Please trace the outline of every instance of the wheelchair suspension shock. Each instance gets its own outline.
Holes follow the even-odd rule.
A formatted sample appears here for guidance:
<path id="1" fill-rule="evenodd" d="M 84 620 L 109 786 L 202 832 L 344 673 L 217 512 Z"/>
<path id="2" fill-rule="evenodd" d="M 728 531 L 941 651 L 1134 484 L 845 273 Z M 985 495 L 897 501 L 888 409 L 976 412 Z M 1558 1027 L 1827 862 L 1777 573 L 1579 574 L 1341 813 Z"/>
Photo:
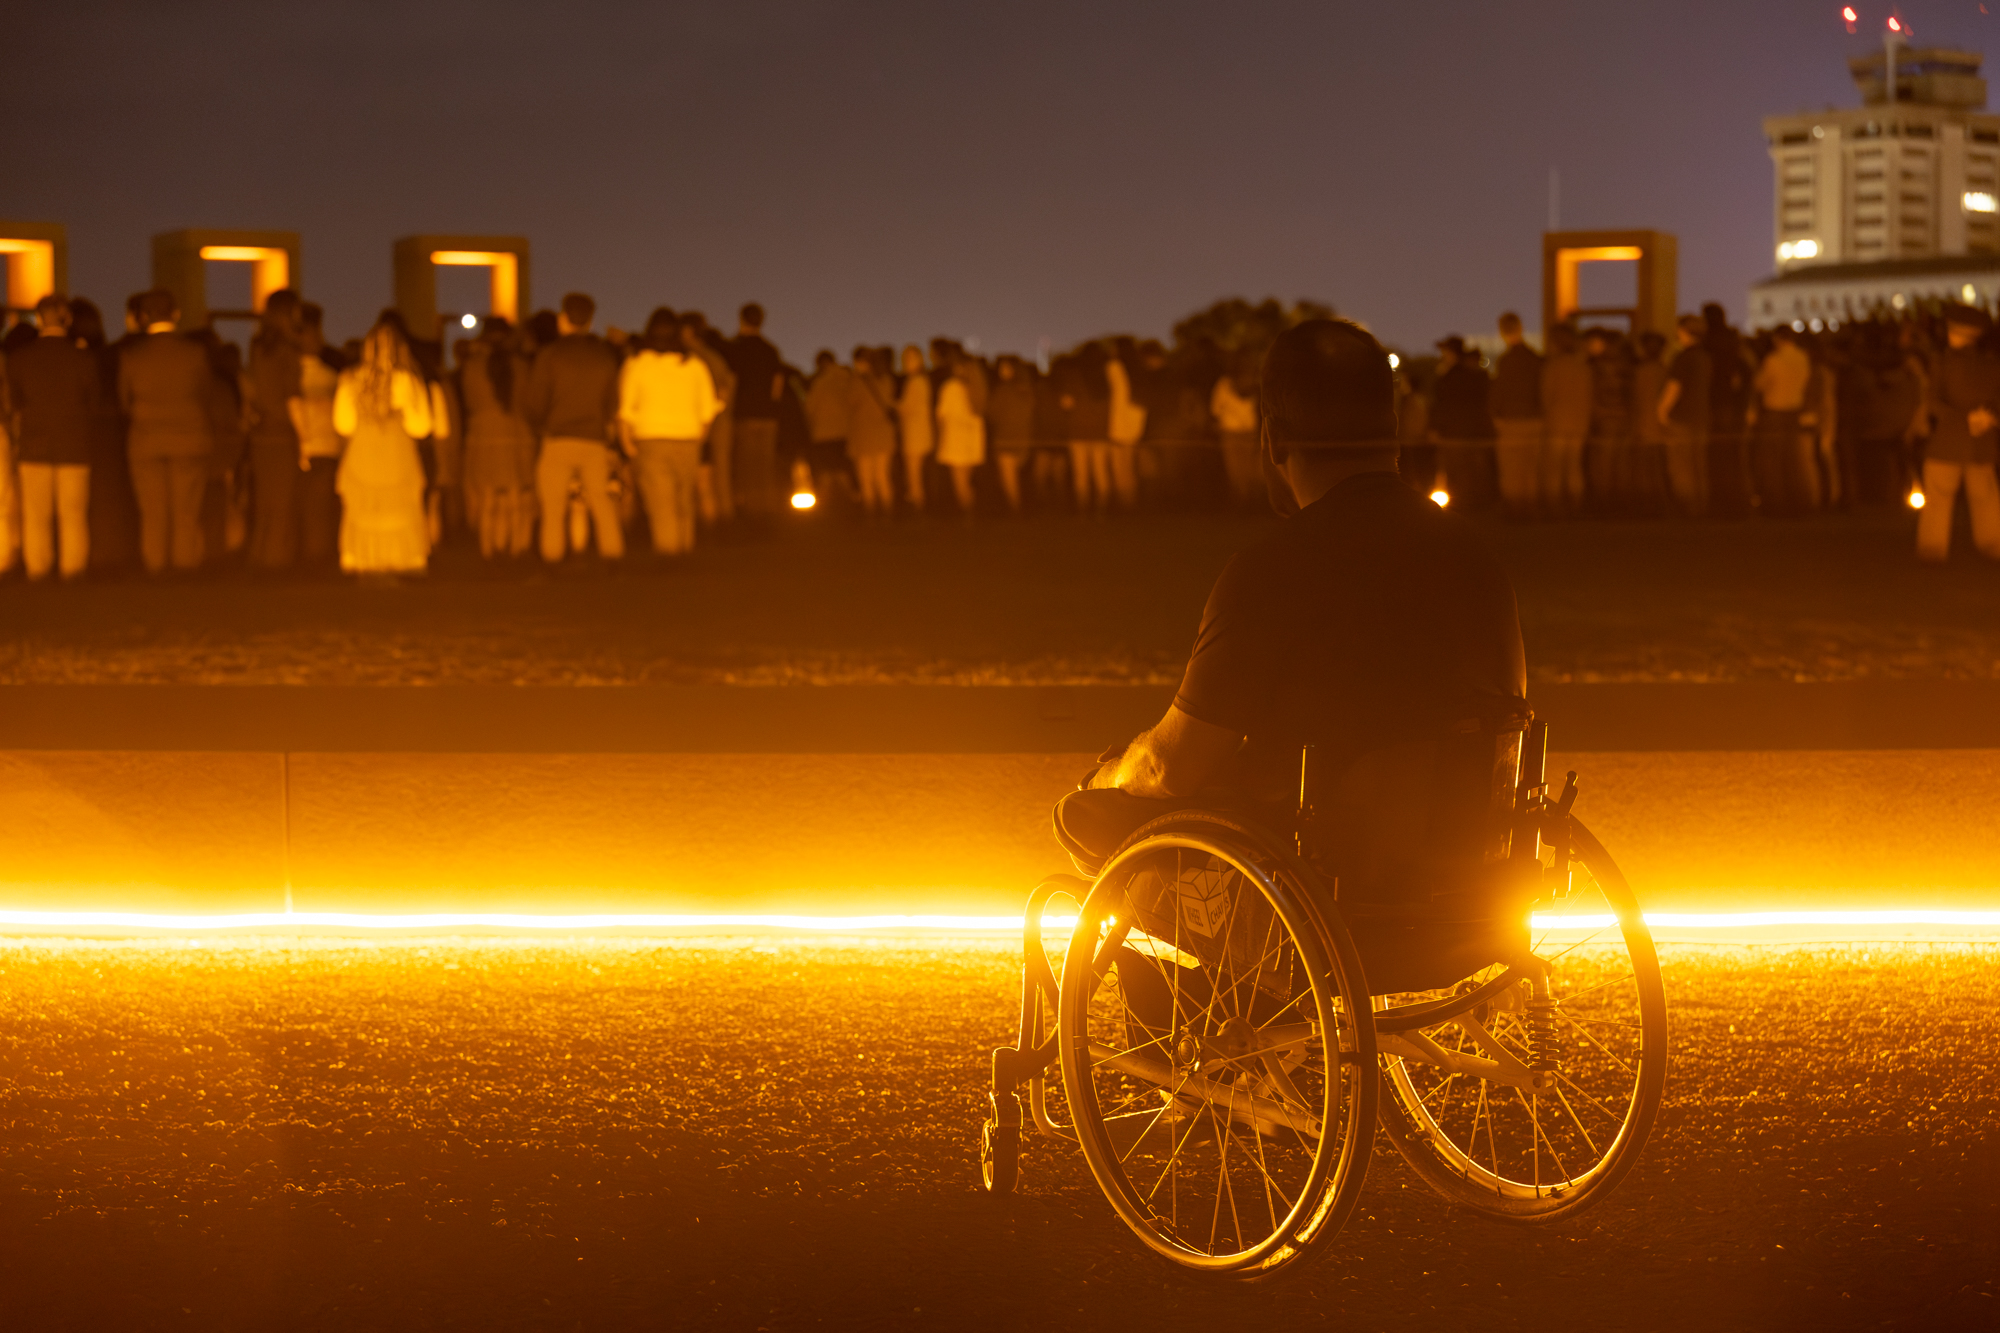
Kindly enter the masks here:
<path id="1" fill-rule="evenodd" d="M 1538 1084 L 1552 1085 L 1561 1065 L 1563 1046 L 1558 1026 L 1558 1016 L 1546 971 L 1533 978 L 1531 993 L 1524 1009 L 1529 1042 L 1527 1066 L 1538 1078 Z"/>

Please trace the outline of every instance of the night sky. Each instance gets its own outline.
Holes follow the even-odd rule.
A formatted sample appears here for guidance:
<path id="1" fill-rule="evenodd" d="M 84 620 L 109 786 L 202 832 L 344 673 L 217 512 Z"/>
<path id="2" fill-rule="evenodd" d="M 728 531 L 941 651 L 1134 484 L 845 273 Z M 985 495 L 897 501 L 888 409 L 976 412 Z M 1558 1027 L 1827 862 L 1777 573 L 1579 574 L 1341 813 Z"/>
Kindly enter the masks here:
<path id="1" fill-rule="evenodd" d="M 1509 305 L 1538 322 L 1538 234 L 1548 221 L 1550 168 L 1559 168 L 1563 226 L 1657 226 L 1680 236 L 1682 306 L 1718 296 L 1740 315 L 1746 286 L 1770 269 L 1770 168 L 1758 122 L 1765 113 L 1856 101 L 1842 58 L 1877 42 L 1887 7 L 1861 4 L 1862 36 L 1846 36 L 1835 4 L 1814 0 L 1562 3 L 989 3 L 730 0 L 726 3 L 188 3 L 0 0 L 9 74 L 0 84 L 0 216 L 68 224 L 72 289 L 113 307 L 148 283 L 149 236 L 179 226 L 288 228 L 304 233 L 304 291 L 327 306 L 331 332 L 355 334 L 388 299 L 390 242 L 415 232 L 517 233 L 532 238 L 536 305 L 578 288 L 597 295 L 604 320 L 630 327 L 661 302 L 727 320 L 744 298 L 768 305 L 768 331 L 787 353 L 952 334 L 993 352 L 1123 330 L 1164 336 L 1175 318 L 1224 295 L 1321 298 L 1406 347 L 1452 332 L 1482 332 Z M 1993 22 L 1970 0 L 1903 5 L 1918 41 L 1989 50 Z M 444 305 L 463 308 L 477 286 L 469 271 L 440 286 Z"/>

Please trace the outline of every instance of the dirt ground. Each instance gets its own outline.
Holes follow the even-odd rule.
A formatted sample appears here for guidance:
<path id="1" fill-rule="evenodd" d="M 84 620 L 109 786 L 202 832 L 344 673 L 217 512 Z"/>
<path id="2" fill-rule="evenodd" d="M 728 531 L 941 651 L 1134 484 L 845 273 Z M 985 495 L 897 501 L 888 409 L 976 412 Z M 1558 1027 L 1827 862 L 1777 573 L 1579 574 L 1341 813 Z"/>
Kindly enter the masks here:
<path id="1" fill-rule="evenodd" d="M 440 551 L 430 577 L 389 587 L 336 580 L 260 580 L 238 569 L 160 586 L 132 579 L 61 588 L 0 582 L 0 683 L 640 684 L 709 683 L 1174 683 L 1211 584 L 1230 554 L 1268 528 L 1269 518 L 1150 513 L 1103 523 L 1066 517 L 863 526 L 810 515 L 761 540 L 729 535 L 674 563 L 640 554 L 612 574 L 588 562 L 550 576 L 533 562 L 491 568 L 460 545 Z M 1541 681 L 1612 681 L 2000 677 L 2000 566 L 1964 551 L 1944 569 L 1917 564 L 1907 516 L 1740 523 L 1594 523 L 1491 527 L 1490 537 L 1517 579 L 1532 674 Z"/>
<path id="2" fill-rule="evenodd" d="M 1560 1230 L 1515 1230 L 1456 1214 L 1379 1145 L 1362 1210 L 1320 1265 L 1268 1289 L 1214 1288 L 1190 1283 L 1139 1251 L 1066 1146 L 1035 1149 L 1012 1201 L 978 1194 L 975 1138 L 987 1049 L 1009 1037 L 1019 945 L 957 941 L 432 940 L 391 944 L 255 939 L 216 943 L 8 941 L 0 949 L 0 1320 L 4 1328 L 353 1329 L 1308 1327 L 1338 1320 L 1357 1328 L 1992 1329 L 2000 1319 L 2000 1099 L 1990 1072 L 2000 957 L 1992 947 L 1668 950 L 1674 1061 L 1664 1116 L 1637 1172 L 1607 1204 Z"/>

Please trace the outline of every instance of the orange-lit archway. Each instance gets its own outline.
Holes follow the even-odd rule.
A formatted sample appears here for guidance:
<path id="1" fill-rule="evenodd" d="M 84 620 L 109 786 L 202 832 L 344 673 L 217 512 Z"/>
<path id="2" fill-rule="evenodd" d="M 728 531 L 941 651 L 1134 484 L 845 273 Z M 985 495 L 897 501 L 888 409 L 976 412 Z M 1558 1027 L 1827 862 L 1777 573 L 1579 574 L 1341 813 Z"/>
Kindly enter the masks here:
<path id="1" fill-rule="evenodd" d="M 1548 232 L 1543 234 L 1543 333 L 1570 317 L 1610 316 L 1627 318 L 1632 334 L 1652 329 L 1670 336 L 1677 311 L 1677 239 L 1671 234 L 1651 230 L 1625 230 Z M 1637 262 L 1637 290 L 1633 307 L 1583 307 L 1580 298 L 1581 267 L 1589 262 Z"/>
<path id="2" fill-rule="evenodd" d="M 422 235 L 402 238 L 395 243 L 393 253 L 396 307 L 402 312 L 412 331 L 420 337 L 438 337 L 440 313 L 437 306 L 436 271 L 438 267 L 479 267 L 488 270 L 489 289 L 487 313 L 518 321 L 529 302 L 529 243 L 526 238 L 506 236 Z"/>
<path id="3" fill-rule="evenodd" d="M 181 309 L 183 327 L 198 328 L 216 318 L 248 318 L 260 313 L 272 292 L 300 285 L 301 243 L 297 232 L 206 229 L 187 229 L 156 235 L 153 240 L 153 279 L 156 286 L 172 291 Z M 251 264 L 252 296 L 250 309 L 210 309 L 207 297 L 207 263 L 220 261 Z"/>
<path id="4" fill-rule="evenodd" d="M 0 221 L 0 260 L 5 262 L 5 306 L 14 311 L 29 311 L 43 296 L 66 291 L 67 247 L 65 229 L 59 224 Z"/>

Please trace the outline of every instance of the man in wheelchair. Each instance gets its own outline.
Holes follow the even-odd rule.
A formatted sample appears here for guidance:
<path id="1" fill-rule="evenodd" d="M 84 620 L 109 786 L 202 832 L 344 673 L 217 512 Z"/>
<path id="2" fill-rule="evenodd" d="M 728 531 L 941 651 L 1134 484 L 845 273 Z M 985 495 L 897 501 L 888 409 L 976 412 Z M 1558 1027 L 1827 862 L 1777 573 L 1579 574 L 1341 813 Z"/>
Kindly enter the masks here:
<path id="1" fill-rule="evenodd" d="M 1513 592 L 1505 573 L 1464 524 L 1398 478 L 1394 382 L 1387 352 L 1365 329 L 1345 320 L 1314 320 L 1283 333 L 1265 358 L 1260 396 L 1263 461 L 1273 505 L 1287 519 L 1274 533 L 1232 558 L 1209 597 L 1182 682 L 1164 719 L 1101 762 L 1055 810 L 1056 836 L 1082 872 L 1092 876 L 1133 833 L 1158 815 L 1192 806 L 1233 811 L 1275 832 L 1290 833 L 1331 881 L 1376 994 L 1438 987 L 1527 949 L 1524 880 L 1505 859 L 1521 732 L 1528 719 L 1523 644 Z"/>

